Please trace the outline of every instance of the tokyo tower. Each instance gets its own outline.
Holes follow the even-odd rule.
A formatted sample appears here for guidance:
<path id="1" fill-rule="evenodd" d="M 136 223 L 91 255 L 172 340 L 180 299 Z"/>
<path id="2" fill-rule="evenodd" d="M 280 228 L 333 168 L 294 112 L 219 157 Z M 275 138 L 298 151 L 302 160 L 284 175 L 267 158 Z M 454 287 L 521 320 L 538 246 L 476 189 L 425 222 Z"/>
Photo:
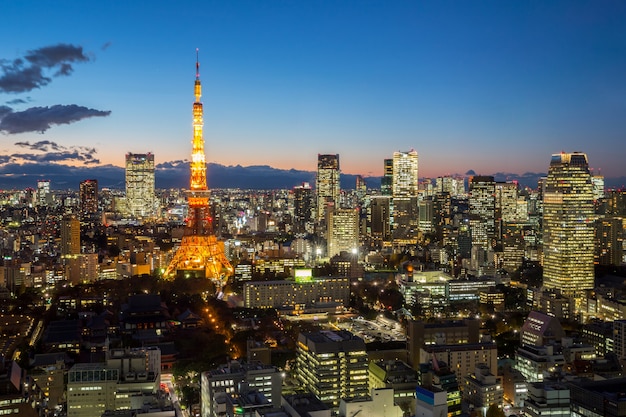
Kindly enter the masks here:
<path id="1" fill-rule="evenodd" d="M 213 229 L 209 200 L 210 192 L 207 186 L 203 130 L 203 106 L 200 101 L 201 95 L 201 85 L 199 73 L 199 63 L 197 54 L 196 65 L 196 76 L 194 89 L 195 99 L 193 106 L 193 128 L 192 151 L 190 166 L 191 175 L 188 196 L 189 213 L 181 243 L 174 256 L 163 275 L 167 279 L 172 279 L 178 276 L 186 276 L 204 277 L 214 281 L 219 290 L 233 273 L 233 268 L 224 253 L 224 244 L 216 238 Z"/>

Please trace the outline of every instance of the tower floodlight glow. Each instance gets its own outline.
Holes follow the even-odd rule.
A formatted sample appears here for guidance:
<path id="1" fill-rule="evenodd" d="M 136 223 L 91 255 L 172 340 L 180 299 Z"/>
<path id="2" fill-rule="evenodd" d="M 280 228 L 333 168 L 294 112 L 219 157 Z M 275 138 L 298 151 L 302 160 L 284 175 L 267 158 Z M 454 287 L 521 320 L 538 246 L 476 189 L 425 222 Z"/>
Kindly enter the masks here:
<path id="1" fill-rule="evenodd" d="M 184 276 L 199 275 L 214 281 L 218 287 L 218 292 L 233 273 L 233 268 L 224 253 L 224 244 L 216 238 L 212 225 L 212 217 L 210 211 L 210 192 L 207 186 L 206 167 L 203 132 L 203 106 L 200 101 L 201 95 L 201 85 L 199 71 L 198 49 L 196 49 L 196 75 L 194 87 L 193 122 L 192 152 L 190 166 L 190 188 L 188 192 L 188 198 L 189 214 L 181 244 L 163 275 L 166 278 L 171 279 L 178 275 Z"/>

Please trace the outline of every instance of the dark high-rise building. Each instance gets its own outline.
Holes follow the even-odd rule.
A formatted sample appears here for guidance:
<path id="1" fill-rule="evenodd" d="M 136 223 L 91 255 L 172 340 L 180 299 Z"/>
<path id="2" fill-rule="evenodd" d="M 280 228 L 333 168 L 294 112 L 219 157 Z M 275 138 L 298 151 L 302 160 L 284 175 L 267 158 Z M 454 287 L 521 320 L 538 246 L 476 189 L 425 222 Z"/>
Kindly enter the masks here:
<path id="1" fill-rule="evenodd" d="M 373 196 L 370 200 L 370 204 L 368 207 L 369 229 L 369 233 L 376 241 L 385 241 L 389 240 L 391 234 L 390 221 L 390 196 Z"/>
<path id="2" fill-rule="evenodd" d="M 305 182 L 301 185 L 293 188 L 294 207 L 293 226 L 293 232 L 298 234 L 313 233 L 313 199 L 312 190 L 309 184 Z"/>
<path id="3" fill-rule="evenodd" d="M 552 155 L 543 193 L 543 241 L 544 265 L 543 274 L 545 288 L 561 291 L 565 296 L 578 298 L 588 289 L 594 289 L 594 201 L 593 188 L 586 153 L 561 153 Z"/>
<path id="4" fill-rule="evenodd" d="M 325 216 L 328 203 L 332 203 L 339 204 L 340 186 L 340 179 L 339 154 L 318 154 L 318 159 L 316 183 L 316 216 L 318 222 L 322 222 Z"/>
<path id="5" fill-rule="evenodd" d="M 381 179 L 381 195 L 392 196 L 393 176 L 393 159 L 384 159 L 384 167 L 383 176 Z"/>
<path id="6" fill-rule="evenodd" d="M 596 263 L 600 265 L 612 265 L 617 266 L 621 265 L 623 256 L 623 236 L 624 232 L 623 225 L 623 219 L 620 217 L 607 217 L 596 220 L 595 225 L 595 255 Z"/>
<path id="7" fill-rule="evenodd" d="M 496 229 L 495 225 L 496 205 L 494 176 L 473 176 L 469 182 L 469 202 L 470 224 L 473 246 L 480 246 L 485 249 L 495 246 Z"/>
<path id="8" fill-rule="evenodd" d="M 626 216 L 626 190 L 621 189 L 619 190 L 608 190 L 606 197 L 606 214 L 614 216 Z"/>
<path id="9" fill-rule="evenodd" d="M 81 220 L 93 220 L 97 217 L 98 209 L 98 181 L 95 179 L 90 179 L 81 181 L 79 191 Z"/>

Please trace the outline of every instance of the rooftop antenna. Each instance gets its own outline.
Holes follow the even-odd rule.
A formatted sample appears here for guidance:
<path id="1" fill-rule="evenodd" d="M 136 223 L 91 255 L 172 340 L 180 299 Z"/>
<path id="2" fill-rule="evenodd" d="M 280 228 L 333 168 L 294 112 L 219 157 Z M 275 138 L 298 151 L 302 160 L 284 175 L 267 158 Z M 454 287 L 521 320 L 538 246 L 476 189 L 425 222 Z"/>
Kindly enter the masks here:
<path id="1" fill-rule="evenodd" d="M 199 79 L 199 50 L 200 49 L 196 48 L 196 79 Z"/>

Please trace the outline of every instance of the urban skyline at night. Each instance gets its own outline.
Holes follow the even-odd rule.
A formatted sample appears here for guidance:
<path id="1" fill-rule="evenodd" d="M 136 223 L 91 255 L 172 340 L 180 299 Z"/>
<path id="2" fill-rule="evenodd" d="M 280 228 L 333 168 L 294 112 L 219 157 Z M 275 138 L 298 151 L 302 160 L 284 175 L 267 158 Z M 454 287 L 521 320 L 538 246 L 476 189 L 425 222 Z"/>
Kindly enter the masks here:
<path id="1" fill-rule="evenodd" d="M 626 130 L 624 92 L 626 34 L 622 23 L 626 9 L 621 3 L 551 2 L 547 4 L 469 4 L 355 3 L 303 5 L 273 2 L 223 4 L 215 2 L 191 6 L 136 2 L 126 5 L 90 5 L 88 10 L 71 1 L 62 6 L 19 2 L 5 7 L 9 23 L 0 29 L 0 36 L 8 39 L 27 15 L 33 29 L 0 47 L 0 130 L 4 135 L 0 155 L 0 172 L 5 175 L 27 172 L 50 178 L 67 166 L 122 172 L 125 153 L 154 153 L 157 170 L 174 172 L 189 156 L 191 137 L 188 111 L 193 99 L 186 93 L 196 47 L 200 49 L 205 90 L 205 131 L 207 163 L 228 166 L 268 166 L 283 170 L 315 171 L 316 154 L 340 154 L 342 173 L 372 177 L 382 176 L 383 160 L 399 150 L 416 149 L 420 156 L 420 178 L 471 172 L 484 175 L 546 173 L 551 153 L 581 151 L 588 154 L 591 168 L 609 179 L 624 177 L 619 150 Z M 74 19 L 74 25 L 60 28 L 54 22 L 62 15 Z"/>

